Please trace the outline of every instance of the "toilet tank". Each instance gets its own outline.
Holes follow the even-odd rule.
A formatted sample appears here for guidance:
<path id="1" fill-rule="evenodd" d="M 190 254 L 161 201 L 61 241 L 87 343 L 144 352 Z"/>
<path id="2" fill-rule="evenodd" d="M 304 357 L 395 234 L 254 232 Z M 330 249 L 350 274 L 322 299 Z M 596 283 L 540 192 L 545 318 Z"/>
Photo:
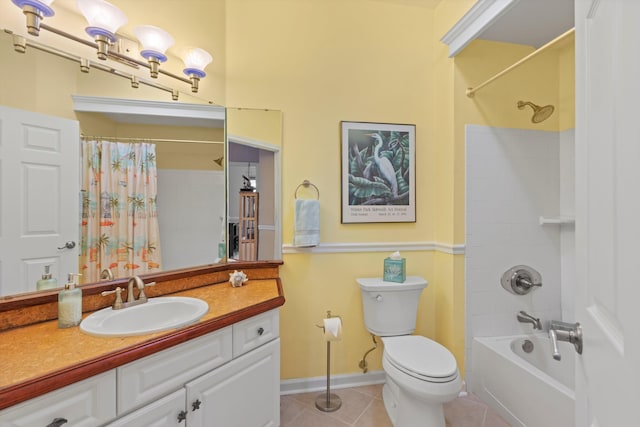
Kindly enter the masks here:
<path id="1" fill-rule="evenodd" d="M 360 278 L 356 279 L 360 287 L 361 291 L 365 325 L 369 332 L 377 336 L 385 336 L 408 335 L 413 333 L 416 326 L 417 310 L 421 292 L 427 285 L 427 281 L 419 276 L 408 276 L 404 283 L 386 282 L 379 278 Z"/>

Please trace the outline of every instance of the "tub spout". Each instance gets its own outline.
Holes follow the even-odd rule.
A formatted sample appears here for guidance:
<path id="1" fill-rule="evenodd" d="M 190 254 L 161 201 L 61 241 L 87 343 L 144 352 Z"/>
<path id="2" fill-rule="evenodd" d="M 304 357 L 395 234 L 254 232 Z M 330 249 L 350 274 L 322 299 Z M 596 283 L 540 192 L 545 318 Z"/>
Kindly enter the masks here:
<path id="1" fill-rule="evenodd" d="M 518 312 L 517 316 L 517 320 L 522 323 L 530 323 L 533 325 L 533 329 L 537 329 L 542 330 L 542 324 L 539 318 L 536 318 L 521 310 L 521 311 Z"/>

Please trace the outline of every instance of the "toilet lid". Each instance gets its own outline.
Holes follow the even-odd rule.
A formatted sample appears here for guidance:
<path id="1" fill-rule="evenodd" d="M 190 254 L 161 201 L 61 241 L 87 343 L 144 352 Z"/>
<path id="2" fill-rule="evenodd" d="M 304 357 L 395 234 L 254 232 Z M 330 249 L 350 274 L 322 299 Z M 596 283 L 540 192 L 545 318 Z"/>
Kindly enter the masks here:
<path id="1" fill-rule="evenodd" d="M 396 367 L 409 375 L 426 381 L 437 382 L 446 382 L 454 379 L 458 375 L 456 360 L 448 349 L 434 341 L 422 336 L 401 336 L 397 337 L 388 337 L 384 338 L 385 353 L 388 361 Z"/>

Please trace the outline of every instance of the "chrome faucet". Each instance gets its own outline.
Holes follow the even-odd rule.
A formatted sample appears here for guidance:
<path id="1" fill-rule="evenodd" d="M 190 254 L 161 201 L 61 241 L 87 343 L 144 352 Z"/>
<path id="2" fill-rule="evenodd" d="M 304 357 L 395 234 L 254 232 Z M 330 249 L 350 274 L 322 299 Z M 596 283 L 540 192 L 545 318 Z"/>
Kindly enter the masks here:
<path id="1" fill-rule="evenodd" d="M 138 301 L 142 300 L 144 286 L 144 282 L 138 276 L 134 276 L 129 278 L 127 288 L 127 303 L 131 303 L 136 301 L 133 291 L 133 285 L 135 284 L 139 290 L 139 294 Z M 144 296 L 144 302 L 146 302 L 146 296 Z"/>
<path id="2" fill-rule="evenodd" d="M 128 280 L 127 289 L 127 302 L 123 302 L 121 296 L 122 288 L 118 287 L 115 290 L 102 292 L 101 295 L 104 296 L 116 293 L 116 299 L 111 307 L 115 310 L 121 309 L 145 303 L 149 300 L 144 292 L 145 286 L 152 286 L 156 284 L 155 281 L 145 284 L 139 276 L 133 276 Z M 133 289 L 134 283 L 139 291 L 138 295 L 138 299 L 135 298 Z"/>
<path id="3" fill-rule="evenodd" d="M 583 345 L 582 336 L 582 330 L 579 323 L 570 323 L 552 320 L 550 323 L 548 334 L 551 341 L 552 349 L 552 354 L 554 359 L 560 361 L 561 357 L 558 346 L 558 341 L 565 341 L 574 344 L 575 349 L 578 354 L 582 354 Z"/>
<path id="4" fill-rule="evenodd" d="M 531 323 L 533 326 L 533 330 L 537 329 L 542 330 L 542 324 L 539 318 L 536 318 L 521 310 L 521 311 L 518 312 L 517 316 L 517 320 L 522 323 Z"/>

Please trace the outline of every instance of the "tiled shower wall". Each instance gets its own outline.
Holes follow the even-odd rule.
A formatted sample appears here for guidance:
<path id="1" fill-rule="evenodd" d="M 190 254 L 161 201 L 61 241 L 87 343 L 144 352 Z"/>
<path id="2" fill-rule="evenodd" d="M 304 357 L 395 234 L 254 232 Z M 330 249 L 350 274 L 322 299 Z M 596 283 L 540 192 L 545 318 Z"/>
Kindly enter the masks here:
<path id="1" fill-rule="evenodd" d="M 466 238 L 465 261 L 466 299 L 466 377 L 471 378 L 471 344 L 475 336 L 501 336 L 533 332 L 531 325 L 519 323 L 515 314 L 521 309 L 541 319 L 545 323 L 552 319 L 571 319 L 573 315 L 574 269 L 574 226 L 554 224 L 540 225 L 540 217 L 556 218 L 573 216 L 573 131 L 558 132 L 494 128 L 469 124 L 466 128 Z M 529 265 L 541 273 L 543 285 L 523 297 L 509 293 L 500 284 L 501 275 L 514 265 Z"/>

